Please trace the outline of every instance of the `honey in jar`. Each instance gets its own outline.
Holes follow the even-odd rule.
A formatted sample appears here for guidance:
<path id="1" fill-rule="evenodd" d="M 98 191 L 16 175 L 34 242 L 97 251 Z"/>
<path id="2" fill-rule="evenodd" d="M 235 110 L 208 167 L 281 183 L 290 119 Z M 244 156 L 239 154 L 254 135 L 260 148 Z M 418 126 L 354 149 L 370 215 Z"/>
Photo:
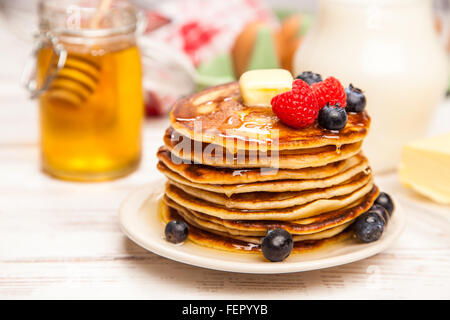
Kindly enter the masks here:
<path id="1" fill-rule="evenodd" d="M 39 46 L 36 51 L 37 59 L 37 67 L 35 93 L 39 100 L 42 168 L 48 174 L 64 179 L 86 181 L 106 180 L 116 178 L 130 173 L 138 166 L 141 156 L 141 130 L 143 115 L 143 103 L 141 61 L 135 38 L 136 16 L 133 8 L 123 1 L 115 1 L 95 27 L 90 23 L 99 13 L 94 1 L 90 2 L 91 7 L 80 6 L 76 1 L 72 1 L 71 11 L 67 9 L 67 1 L 41 1 L 40 6 L 40 25 Z"/>

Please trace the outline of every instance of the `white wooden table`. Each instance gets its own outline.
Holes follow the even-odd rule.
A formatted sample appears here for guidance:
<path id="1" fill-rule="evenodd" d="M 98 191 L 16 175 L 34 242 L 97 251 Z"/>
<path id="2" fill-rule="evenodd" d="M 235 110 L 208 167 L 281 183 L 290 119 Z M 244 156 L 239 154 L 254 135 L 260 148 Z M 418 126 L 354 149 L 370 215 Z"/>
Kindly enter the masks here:
<path id="1" fill-rule="evenodd" d="M 0 298 L 139 298 L 174 299 L 180 298 L 207 299 L 264 298 L 269 299 L 352 298 L 450 298 L 450 208 L 438 206 L 402 188 L 394 174 L 377 178 L 381 187 L 397 196 L 408 215 L 408 223 L 404 233 L 398 242 L 386 251 L 366 260 L 338 267 L 310 272 L 280 275 L 246 275 L 207 270 L 174 262 L 145 251 L 126 238 L 119 229 L 117 213 L 122 200 L 133 190 L 159 177 L 156 167 L 155 154 L 168 120 L 147 121 L 145 129 L 144 156 L 140 169 L 128 177 L 114 182 L 92 184 L 63 182 L 50 178 L 39 171 L 37 107 L 29 100 L 19 86 L 20 71 L 27 53 L 20 41 L 14 39 L 0 23 L 0 121 Z M 446 116 L 437 117 L 434 128 L 450 131 L 450 106 L 448 102 L 440 111 Z"/>

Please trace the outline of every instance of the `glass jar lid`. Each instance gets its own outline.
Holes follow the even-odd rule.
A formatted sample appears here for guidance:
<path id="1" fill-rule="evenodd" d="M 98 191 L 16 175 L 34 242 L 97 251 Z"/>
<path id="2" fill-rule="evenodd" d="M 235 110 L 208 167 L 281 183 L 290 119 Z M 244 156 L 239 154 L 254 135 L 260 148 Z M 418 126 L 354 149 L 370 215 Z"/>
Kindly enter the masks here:
<path id="1" fill-rule="evenodd" d="M 136 10 L 128 1 L 122 0 L 40 0 L 38 8 L 39 22 L 39 28 L 41 32 L 51 32 L 58 35 L 80 37 L 103 37 L 129 33 L 135 31 L 137 26 L 138 18 Z"/>

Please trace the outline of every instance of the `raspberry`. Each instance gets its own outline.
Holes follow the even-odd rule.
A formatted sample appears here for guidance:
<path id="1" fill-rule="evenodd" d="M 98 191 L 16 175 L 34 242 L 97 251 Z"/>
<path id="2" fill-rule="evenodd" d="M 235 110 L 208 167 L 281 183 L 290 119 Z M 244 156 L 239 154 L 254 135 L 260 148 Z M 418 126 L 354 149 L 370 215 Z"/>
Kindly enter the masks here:
<path id="1" fill-rule="evenodd" d="M 311 84 L 311 87 L 317 100 L 320 109 L 324 107 L 328 102 L 332 107 L 338 103 L 340 104 L 340 107 L 345 108 L 346 106 L 346 98 L 345 89 L 337 79 L 333 77 L 329 77 L 323 81 Z"/>
<path id="2" fill-rule="evenodd" d="M 292 91 L 285 92 L 272 98 L 271 103 L 273 111 L 283 123 L 294 128 L 303 128 L 309 126 L 317 119 L 319 108 L 315 97 L 312 90 L 307 83 L 302 80 L 295 80 L 292 87 Z"/>

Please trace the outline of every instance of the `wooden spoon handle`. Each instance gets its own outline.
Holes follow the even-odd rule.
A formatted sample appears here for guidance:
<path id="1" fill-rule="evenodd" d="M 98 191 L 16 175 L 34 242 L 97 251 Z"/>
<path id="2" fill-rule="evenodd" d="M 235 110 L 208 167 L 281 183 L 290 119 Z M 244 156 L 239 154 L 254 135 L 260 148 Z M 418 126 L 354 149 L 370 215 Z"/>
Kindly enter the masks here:
<path id="1" fill-rule="evenodd" d="M 111 5 L 113 0 L 101 0 L 98 5 L 96 14 L 95 14 L 90 23 L 90 28 L 92 29 L 96 29 L 100 27 L 100 23 L 104 15 L 109 9 Z"/>

